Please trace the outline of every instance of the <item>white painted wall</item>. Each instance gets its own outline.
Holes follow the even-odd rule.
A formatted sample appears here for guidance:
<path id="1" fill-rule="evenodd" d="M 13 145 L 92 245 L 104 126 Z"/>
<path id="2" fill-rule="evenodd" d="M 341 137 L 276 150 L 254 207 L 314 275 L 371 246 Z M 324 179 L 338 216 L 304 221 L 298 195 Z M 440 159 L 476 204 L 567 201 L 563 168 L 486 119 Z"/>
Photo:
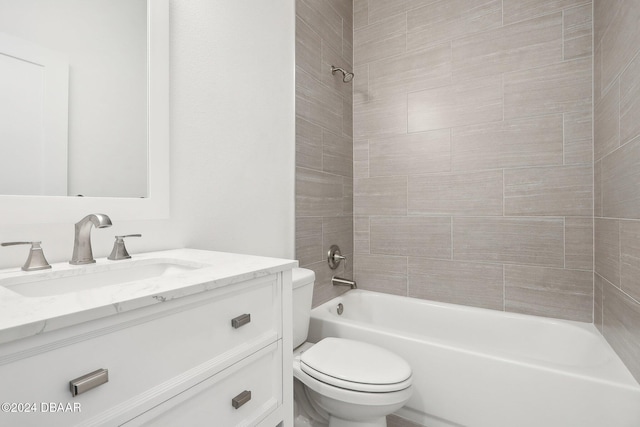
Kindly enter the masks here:
<path id="1" fill-rule="evenodd" d="M 173 0 L 172 4 L 172 122 L 174 202 L 172 214 L 182 225 L 189 246 L 290 257 L 294 256 L 295 74 L 295 13 L 293 0 L 266 1 L 262 0 Z"/>
<path id="2" fill-rule="evenodd" d="M 129 221 L 114 218 L 114 227 L 93 231 L 94 256 L 101 258 L 109 254 L 115 234 L 141 232 L 144 237 L 128 242 L 130 253 L 179 247 L 188 247 L 290 258 L 294 256 L 294 162 L 295 151 L 294 104 L 295 25 L 293 0 L 171 0 L 171 219 L 164 221 Z M 0 241 L 19 240 L 42 240 L 45 253 L 51 263 L 70 259 L 73 243 L 73 223 L 81 218 L 71 218 L 65 223 L 11 226 L 3 224 L 0 214 Z M 15 267 L 23 264 L 27 254 L 26 247 L 0 248 L 0 268 Z"/>

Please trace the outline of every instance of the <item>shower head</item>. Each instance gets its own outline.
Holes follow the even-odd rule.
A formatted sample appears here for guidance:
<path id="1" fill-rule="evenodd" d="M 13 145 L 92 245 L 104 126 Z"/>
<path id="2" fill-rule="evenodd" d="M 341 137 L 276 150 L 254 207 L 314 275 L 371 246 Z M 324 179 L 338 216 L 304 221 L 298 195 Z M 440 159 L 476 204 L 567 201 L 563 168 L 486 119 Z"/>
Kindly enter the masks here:
<path id="1" fill-rule="evenodd" d="M 332 65 L 331 68 L 332 75 L 335 75 L 336 71 L 340 71 L 342 73 L 343 77 L 343 82 L 347 83 L 351 81 L 354 77 L 354 73 L 348 72 L 342 68 L 338 67 L 336 67 Z"/>

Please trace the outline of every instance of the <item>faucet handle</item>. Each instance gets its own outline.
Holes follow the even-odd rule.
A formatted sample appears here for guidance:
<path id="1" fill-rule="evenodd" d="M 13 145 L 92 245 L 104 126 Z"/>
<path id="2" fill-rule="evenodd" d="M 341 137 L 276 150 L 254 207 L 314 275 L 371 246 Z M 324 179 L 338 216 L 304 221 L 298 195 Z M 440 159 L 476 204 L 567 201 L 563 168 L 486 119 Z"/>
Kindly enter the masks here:
<path id="1" fill-rule="evenodd" d="M 51 266 L 46 259 L 43 251 L 41 247 L 41 241 L 35 241 L 31 242 L 7 242 L 1 243 L 1 246 L 28 245 L 32 245 L 27 259 L 25 263 L 21 268 L 22 270 L 27 271 L 33 271 L 47 269 L 51 268 Z"/>
<path id="2" fill-rule="evenodd" d="M 131 257 L 126 248 L 124 242 L 124 238 L 131 237 L 142 237 L 142 234 L 131 234 L 127 235 L 115 236 L 115 240 L 113 248 L 111 253 L 108 257 L 109 260 L 115 260 L 130 259 Z"/>

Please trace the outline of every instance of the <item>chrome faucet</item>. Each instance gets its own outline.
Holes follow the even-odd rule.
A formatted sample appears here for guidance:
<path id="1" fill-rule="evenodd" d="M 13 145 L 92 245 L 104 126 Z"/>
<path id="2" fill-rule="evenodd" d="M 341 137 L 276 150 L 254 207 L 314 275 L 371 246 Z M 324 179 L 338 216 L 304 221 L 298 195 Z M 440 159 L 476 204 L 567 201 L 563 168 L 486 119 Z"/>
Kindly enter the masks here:
<path id="1" fill-rule="evenodd" d="M 68 262 L 71 264 L 76 265 L 95 263 L 93 256 L 91 244 L 91 227 L 102 228 L 110 227 L 112 223 L 109 217 L 104 214 L 90 214 L 75 224 L 75 235 L 73 253 L 72 259 Z"/>

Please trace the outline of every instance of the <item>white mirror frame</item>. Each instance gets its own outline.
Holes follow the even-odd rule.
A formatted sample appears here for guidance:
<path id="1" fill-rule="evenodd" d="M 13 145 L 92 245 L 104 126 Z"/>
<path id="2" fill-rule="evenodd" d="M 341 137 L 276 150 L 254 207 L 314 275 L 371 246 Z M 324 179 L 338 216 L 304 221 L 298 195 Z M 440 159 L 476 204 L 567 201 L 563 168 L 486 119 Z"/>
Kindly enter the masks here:
<path id="1" fill-rule="evenodd" d="M 12 196 L 0 195 L 0 225 L 43 223 L 55 223 L 74 222 L 90 213 L 106 213 L 113 219 L 130 220 L 167 219 L 170 213 L 169 142 L 169 0 L 147 0 L 148 40 L 148 198 L 22 196 Z M 28 174 L 29 170 L 22 173 Z"/>

